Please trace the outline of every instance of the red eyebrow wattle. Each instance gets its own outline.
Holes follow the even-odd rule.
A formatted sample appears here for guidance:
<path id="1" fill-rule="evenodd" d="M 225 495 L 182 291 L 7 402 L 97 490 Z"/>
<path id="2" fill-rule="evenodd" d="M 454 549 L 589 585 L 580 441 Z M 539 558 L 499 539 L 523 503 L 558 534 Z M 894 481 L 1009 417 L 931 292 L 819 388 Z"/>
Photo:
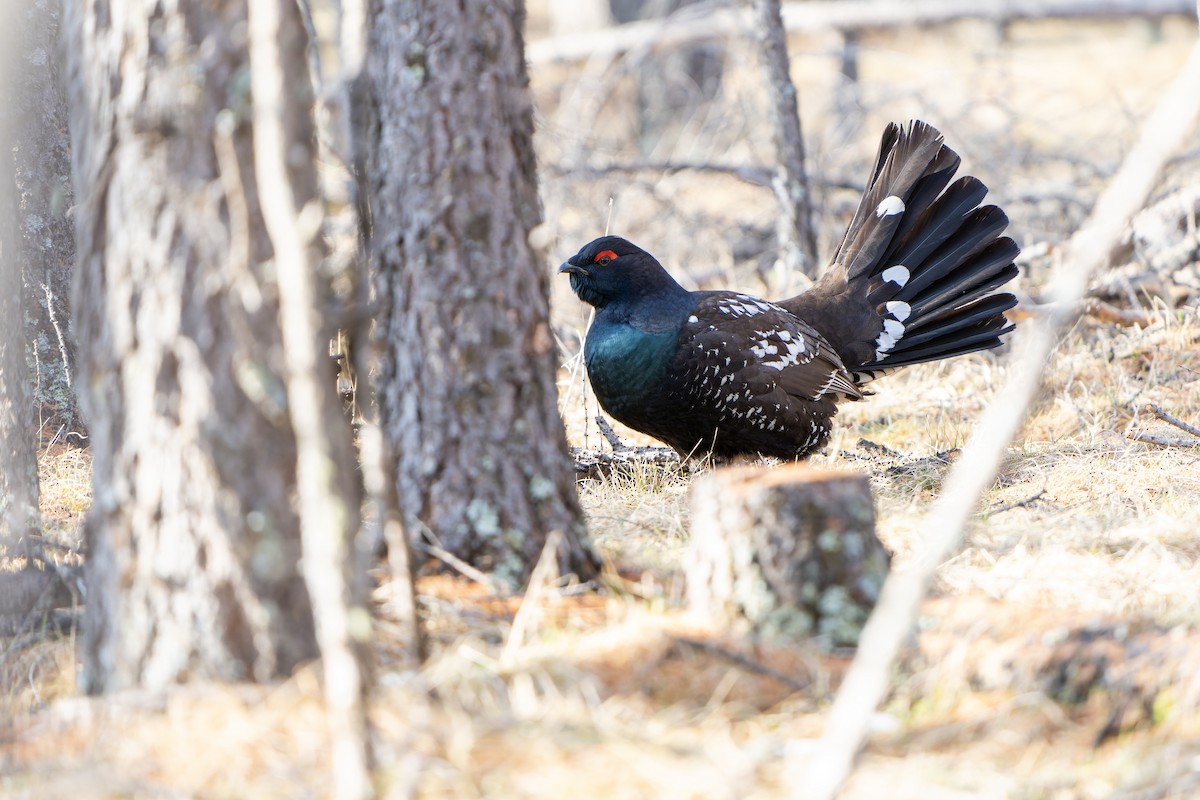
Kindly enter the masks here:
<path id="1" fill-rule="evenodd" d="M 597 254 L 594 260 L 598 261 L 606 257 L 612 260 L 616 260 L 618 257 L 614 251 L 610 250 L 604 250 Z"/>

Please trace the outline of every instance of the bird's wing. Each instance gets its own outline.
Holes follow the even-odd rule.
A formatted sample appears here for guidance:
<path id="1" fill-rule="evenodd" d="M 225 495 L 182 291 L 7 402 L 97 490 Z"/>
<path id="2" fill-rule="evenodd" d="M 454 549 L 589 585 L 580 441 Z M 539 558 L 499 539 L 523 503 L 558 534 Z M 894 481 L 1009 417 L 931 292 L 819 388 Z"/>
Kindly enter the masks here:
<path id="1" fill-rule="evenodd" d="M 746 399 L 770 393 L 778 387 L 788 395 L 814 402 L 832 394 L 859 400 L 863 395 L 829 343 L 813 328 L 781 308 L 767 301 L 734 292 L 712 292 L 702 299 L 684 327 L 683 338 L 688 346 L 680 350 L 688 362 L 688 372 L 721 397 L 737 398 L 740 394 Z"/>

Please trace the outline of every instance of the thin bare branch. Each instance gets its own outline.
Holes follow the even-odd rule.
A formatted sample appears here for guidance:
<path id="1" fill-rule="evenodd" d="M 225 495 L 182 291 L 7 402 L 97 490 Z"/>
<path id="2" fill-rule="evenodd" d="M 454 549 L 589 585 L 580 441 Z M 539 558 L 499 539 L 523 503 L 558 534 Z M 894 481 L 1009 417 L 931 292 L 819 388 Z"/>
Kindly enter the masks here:
<path id="1" fill-rule="evenodd" d="M 608 442 L 614 452 L 628 451 L 629 447 L 623 443 L 612 427 L 601 414 L 596 414 L 595 420 L 601 433 Z"/>
<path id="2" fill-rule="evenodd" d="M 321 254 L 318 245 L 322 216 L 316 190 L 315 155 L 311 148 L 311 104 L 295 91 L 294 79 L 287 77 L 305 51 L 303 30 L 295 0 L 257 0 L 249 4 L 250 61 L 254 106 L 255 165 L 265 225 L 272 241 L 277 271 L 288 405 L 297 445 L 297 482 L 305 580 L 311 600 L 324 670 L 324 690 L 332 742 L 333 796 L 341 800 L 358 800 L 374 796 L 369 774 L 363 679 L 351 631 L 350 607 L 354 599 L 346 576 L 351 562 L 349 544 L 358 522 L 344 475 L 350 469 L 348 449 L 340 454 L 335 446 L 337 409 L 319 346 L 322 333 L 316 282 Z M 307 163 L 294 158 L 309 148 Z"/>
<path id="3" fill-rule="evenodd" d="M 1084 305 L 1084 311 L 1086 315 L 1105 323 L 1126 327 L 1146 327 L 1161 321 L 1161 315 L 1156 312 L 1136 309 L 1122 309 L 1097 298 L 1089 298 Z"/>
<path id="4" fill-rule="evenodd" d="M 1129 220 L 1143 207 L 1164 164 L 1192 130 L 1200 110 L 1200 42 L 1141 130 L 1141 137 L 1099 199 L 1087 223 L 1072 237 L 1056 273 L 1046 313 L 1031 318 L 1018 338 L 1019 354 L 1007 381 L 986 410 L 921 529 L 932 532 L 907 569 L 890 574 L 879 601 L 864 630 L 857 654 L 835 700 L 823 736 L 797 766 L 797 799 L 828 800 L 839 793 L 867 733 L 869 719 L 887 690 L 888 676 L 903 642 L 909 635 L 936 569 L 960 543 L 965 525 L 975 511 L 981 494 L 991 485 L 1005 451 L 1041 383 L 1041 373 L 1062 332 L 1075 319 L 1093 270 L 1103 265 Z"/>
<path id="5" fill-rule="evenodd" d="M 806 2 L 788 3 L 782 7 L 782 21 L 787 32 L 819 32 L 833 30 L 854 30 L 948 23 L 965 19 L 982 19 L 1000 22 L 1022 19 L 1137 16 L 1148 17 L 1192 13 L 1195 5 L 1188 0 L 911 0 L 907 2 L 880 2 L 876 0 L 810 0 Z M 704 41 L 719 40 L 750 29 L 751 10 L 716 8 L 711 12 L 665 23 L 659 20 L 630 23 L 603 30 L 588 30 L 531 42 L 527 50 L 530 65 L 559 61 L 578 61 L 593 57 L 612 58 L 629 51 L 649 47 L 666 49 Z"/>
<path id="6" fill-rule="evenodd" d="M 1167 437 L 1146 432 L 1130 432 L 1126 434 L 1126 438 L 1132 440 L 1164 447 L 1200 447 L 1200 439 L 1189 439 L 1178 437 Z"/>

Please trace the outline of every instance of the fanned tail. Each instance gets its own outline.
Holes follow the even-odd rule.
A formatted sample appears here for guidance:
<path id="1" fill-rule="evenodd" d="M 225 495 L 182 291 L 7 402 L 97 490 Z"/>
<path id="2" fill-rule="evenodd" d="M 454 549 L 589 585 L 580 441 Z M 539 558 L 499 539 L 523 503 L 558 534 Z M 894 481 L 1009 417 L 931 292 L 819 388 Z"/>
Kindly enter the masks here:
<path id="1" fill-rule="evenodd" d="M 977 179 L 967 176 L 951 183 L 961 159 L 945 144 L 941 133 L 926 123 L 914 121 L 905 129 L 893 123 L 885 131 L 869 185 L 826 273 L 810 291 L 778 303 L 822 332 L 860 383 L 901 367 L 996 347 L 1013 327 L 1003 313 L 1017 304 L 1014 295 L 994 291 L 1016 276 L 1017 244 L 1003 234 L 1009 218 L 997 206 L 981 205 L 988 189 Z"/>

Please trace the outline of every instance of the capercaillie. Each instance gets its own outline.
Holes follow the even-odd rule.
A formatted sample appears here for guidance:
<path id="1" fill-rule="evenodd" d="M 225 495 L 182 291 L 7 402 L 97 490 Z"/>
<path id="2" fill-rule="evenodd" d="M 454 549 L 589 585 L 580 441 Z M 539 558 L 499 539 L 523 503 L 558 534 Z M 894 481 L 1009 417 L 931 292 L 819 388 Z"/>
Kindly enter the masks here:
<path id="1" fill-rule="evenodd" d="M 988 189 L 970 175 L 951 182 L 961 160 L 934 127 L 916 120 L 905 128 L 892 123 L 885 131 L 872 174 L 856 212 L 827 269 L 809 291 L 774 303 L 735 291 L 686 291 L 653 256 L 623 238 L 606 235 L 587 244 L 560 267 L 579 298 L 597 309 L 585 339 L 584 357 L 590 381 L 603 410 L 629 427 L 659 439 L 683 455 L 806 457 L 826 443 L 838 402 L 863 399 L 865 383 L 902 367 L 996 347 L 1013 327 L 1003 313 L 1017 305 L 1015 295 L 994 291 L 1017 275 L 1017 244 L 1004 235 L 1009 219 L 997 206 L 981 205 Z"/>

